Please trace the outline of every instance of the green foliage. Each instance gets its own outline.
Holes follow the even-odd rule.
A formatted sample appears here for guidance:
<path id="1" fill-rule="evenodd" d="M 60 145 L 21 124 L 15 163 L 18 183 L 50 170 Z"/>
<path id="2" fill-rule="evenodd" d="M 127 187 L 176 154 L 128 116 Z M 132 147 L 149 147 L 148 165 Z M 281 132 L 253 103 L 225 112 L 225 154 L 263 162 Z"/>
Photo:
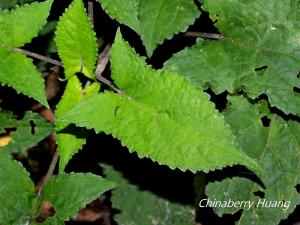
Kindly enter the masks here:
<path id="1" fill-rule="evenodd" d="M 165 66 L 166 70 L 174 71 L 184 75 L 201 88 L 211 87 L 216 93 L 220 93 L 226 90 L 233 93 L 242 89 L 246 92 L 248 96 L 254 99 L 262 94 L 267 95 L 271 105 L 277 107 L 288 114 L 290 113 L 300 115 L 300 94 L 293 89 L 300 86 L 300 81 L 297 77 L 300 68 L 299 41 L 300 30 L 298 25 L 299 21 L 300 6 L 298 2 L 293 0 L 283 1 L 272 0 L 254 1 L 242 1 L 236 0 L 232 1 L 223 0 L 219 1 L 203 1 L 203 9 L 209 11 L 212 21 L 217 21 L 215 25 L 225 38 L 219 41 L 204 40 L 199 40 L 195 46 L 182 51 L 174 56 Z"/>
<path id="2" fill-rule="evenodd" d="M 300 171 L 300 166 L 299 162 L 300 158 L 299 152 L 300 144 L 300 124 L 292 120 L 286 121 L 275 115 L 270 114 L 267 109 L 265 104 L 255 105 L 250 104 L 247 100 L 241 97 L 231 97 L 231 104 L 225 115 L 225 119 L 231 126 L 233 131 L 237 138 L 240 145 L 245 152 L 259 162 L 264 171 L 270 171 L 271 173 L 261 177 L 266 189 L 264 189 L 259 185 L 251 181 L 244 178 L 237 177 L 209 184 L 206 191 L 207 194 L 210 199 L 226 200 L 253 201 L 258 204 L 260 197 L 254 195 L 255 192 L 259 191 L 264 193 L 264 198 L 268 201 L 280 201 L 291 202 L 287 210 L 282 207 L 262 207 L 259 205 L 248 210 L 243 209 L 243 214 L 238 224 L 248 224 L 253 223 L 261 225 L 277 224 L 291 213 L 300 202 L 300 196 L 297 192 L 295 186 L 300 183 L 300 177 L 298 171 Z M 233 213 L 239 210 L 239 208 L 215 208 L 215 211 L 220 215 L 224 213 Z M 264 127 L 260 118 L 267 117 L 271 120 L 269 127 Z"/>
<path id="3" fill-rule="evenodd" d="M 17 129 L 10 132 L 11 142 L 10 140 L 9 144 L 1 148 L 0 146 L 0 151 L 17 152 L 28 149 L 28 148 L 33 146 L 53 132 L 54 126 L 48 122 L 38 114 L 30 112 L 25 112 L 25 116 L 21 120 L 17 120 L 13 117 L 11 113 L 6 111 L 0 110 L 0 119 L 1 117 L 0 126 L 0 134 L 5 132 L 5 129 Z"/>
<path id="4" fill-rule="evenodd" d="M 52 219 L 51 217 L 51 221 L 60 221 L 62 222 L 71 218 L 75 216 L 79 209 L 83 208 L 87 204 L 98 197 L 103 193 L 117 186 L 112 182 L 90 173 L 83 174 L 81 173 L 72 173 L 70 174 L 61 174 L 53 177 L 46 185 L 43 190 L 42 196 L 44 201 L 48 201 L 52 203 L 56 213 Z"/>
<path id="5" fill-rule="evenodd" d="M 56 137 L 58 148 L 60 155 L 59 171 L 62 172 L 67 164 L 74 154 L 78 152 L 86 142 L 86 138 L 84 129 L 75 127 L 70 125 L 70 123 L 66 123 L 57 121 L 56 124 Z M 92 85 L 82 89 L 81 84 L 77 76 L 72 76 L 68 81 L 64 94 L 57 107 L 55 115 L 58 120 L 62 117 L 83 99 L 90 96 L 95 94 L 99 91 L 100 87 L 99 83 L 93 83 Z"/>
<path id="6" fill-rule="evenodd" d="M 180 203 L 172 202 L 149 191 L 140 189 L 137 185 L 132 184 L 129 180 L 124 177 L 121 172 L 116 170 L 110 165 L 103 165 L 105 170 L 106 177 L 109 179 L 118 183 L 118 188 L 112 191 L 112 208 L 122 211 L 114 217 L 119 224 L 130 225 L 154 225 L 152 224 L 161 225 L 191 225 L 195 223 L 195 211 L 192 206 L 186 205 L 181 205 Z"/>
<path id="7" fill-rule="evenodd" d="M 57 28 L 55 41 L 57 46 L 59 55 L 63 62 L 65 71 L 65 75 L 67 79 L 72 76 L 77 72 L 81 72 L 85 75 L 90 78 L 94 78 L 94 70 L 96 61 L 97 53 L 96 37 L 89 19 L 86 14 L 84 6 L 82 0 L 74 0 L 66 11 L 60 19 Z"/>
<path id="8" fill-rule="evenodd" d="M 7 85 L 13 87 L 17 91 L 35 99 L 43 104 L 43 105 L 48 106 L 44 91 L 44 84 L 41 76 L 32 63 L 32 61 L 21 54 L 13 51 L 13 48 L 20 47 L 28 42 L 37 35 L 39 31 L 46 22 L 52 2 L 52 0 L 50 0 L 40 3 L 35 2 L 29 5 L 25 5 L 17 8 L 11 11 L 0 11 L 0 69 L 0 83 L 3 85 Z"/>
<path id="9" fill-rule="evenodd" d="M 112 75 L 118 86 L 123 90 L 123 94 L 116 94 L 109 92 L 99 94 L 85 100 L 78 104 L 61 118 L 61 122 L 72 122 L 82 127 L 93 128 L 98 132 L 104 132 L 112 135 L 117 138 L 132 151 L 136 151 L 140 157 L 149 157 L 160 164 L 167 165 L 171 168 L 178 168 L 182 170 L 190 170 L 194 172 L 201 170 L 207 171 L 235 164 L 242 164 L 257 172 L 261 171 L 256 163 L 240 150 L 222 116 L 218 114 L 213 105 L 209 100 L 207 95 L 190 86 L 188 82 L 174 74 L 153 70 L 138 56 L 122 38 L 118 31 L 111 53 Z"/>
<path id="10" fill-rule="evenodd" d="M 0 9 L 4 10 L 5 9 L 10 9 L 16 6 L 17 5 L 21 5 L 26 3 L 30 3 L 34 1 L 35 0 L 1 0 L 0 5 Z"/>
<path id="11" fill-rule="evenodd" d="M 49 224 L 64 224 L 63 222 L 68 219 L 75 216 L 78 210 L 99 196 L 106 191 L 115 187 L 115 184 L 98 176 L 88 173 L 84 174 L 80 173 L 73 173 L 69 174 L 63 174 L 52 177 L 50 181 L 47 183 L 42 192 L 42 200 L 47 201 L 52 203 L 56 211 L 55 217 L 48 219 L 53 222 Z M 0 181 L 5 184 L 1 184 L 0 193 L 0 204 L 1 208 L 0 213 L 0 224 L 7 224 L 20 225 L 29 224 L 30 219 L 34 218 L 35 214 L 33 214 L 41 202 L 35 193 L 33 182 L 30 180 L 28 172 L 24 169 L 20 163 L 11 159 L 8 153 L 0 151 Z"/>
<path id="12" fill-rule="evenodd" d="M 0 194 L 0 224 L 4 224 L 23 225 L 28 223 L 33 204 L 34 194 L 34 186 L 29 177 L 29 173 L 22 167 L 20 163 L 13 161 L 7 153 L 0 151 L 0 179 L 1 183 Z"/>
<path id="13" fill-rule="evenodd" d="M 153 1 L 145 0 L 98 0 L 106 11 L 111 17 L 128 26 L 139 34 L 146 48 L 148 56 L 151 56 L 157 45 L 162 44 L 164 40 L 172 38 L 175 33 L 183 32 L 193 23 L 196 18 L 200 16 L 200 12 L 195 4 L 193 0 L 157 0 Z"/>

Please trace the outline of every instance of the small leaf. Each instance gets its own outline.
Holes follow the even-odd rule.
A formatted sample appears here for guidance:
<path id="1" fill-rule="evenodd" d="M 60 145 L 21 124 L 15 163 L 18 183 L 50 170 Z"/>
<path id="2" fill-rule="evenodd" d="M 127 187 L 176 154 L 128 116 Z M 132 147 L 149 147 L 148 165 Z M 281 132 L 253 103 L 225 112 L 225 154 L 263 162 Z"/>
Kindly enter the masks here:
<path id="1" fill-rule="evenodd" d="M 167 165 L 173 169 L 190 170 L 194 172 L 201 170 L 207 171 L 237 164 L 242 164 L 257 172 L 261 172 L 255 161 L 241 151 L 223 118 L 216 110 L 206 94 L 196 89 L 181 77 L 175 74 L 152 70 L 130 47 L 122 38 L 119 32 L 111 51 L 112 76 L 118 86 L 123 90 L 122 94 L 107 92 L 96 95 L 84 100 L 78 104 L 61 119 L 62 122 L 72 122 L 82 127 L 93 128 L 98 132 L 108 133 L 121 140 L 122 144 L 127 146 L 131 152 L 136 151 L 140 157 L 148 157 L 161 164 Z"/>
<path id="2" fill-rule="evenodd" d="M 115 184 L 112 182 L 90 173 L 82 174 L 84 173 L 71 173 L 69 174 L 62 174 L 52 177 L 49 181 L 44 187 L 42 192 L 42 196 L 43 200 L 51 202 L 56 212 L 53 218 L 48 218 L 54 221 L 64 221 L 74 217 L 78 211 L 78 210 L 82 208 L 105 192 L 115 187 Z"/>
<path id="3" fill-rule="evenodd" d="M 86 142 L 86 138 L 84 130 L 81 128 L 70 126 L 69 127 L 70 123 L 64 123 L 57 121 L 56 124 L 56 137 L 58 148 L 60 155 L 59 171 L 62 173 L 71 157 L 79 151 Z M 72 76 L 68 81 L 64 94 L 62 98 L 57 106 L 55 114 L 57 119 L 59 119 L 63 116 L 77 104 L 83 99 L 90 96 L 95 94 L 99 91 L 100 87 L 99 83 L 94 82 L 93 84 L 89 86 L 82 90 L 81 83 L 77 77 L 78 76 Z"/>
<path id="4" fill-rule="evenodd" d="M 94 79 L 94 71 L 97 55 L 97 49 L 95 33 L 93 32 L 93 28 L 86 13 L 82 0 L 74 0 L 66 11 L 60 19 L 57 28 L 55 40 L 58 50 L 59 55 L 64 65 L 65 71 L 65 75 L 67 79 L 74 75 L 76 72 L 81 72 L 88 77 Z"/>
<path id="5" fill-rule="evenodd" d="M 27 224 L 29 221 L 31 213 L 33 201 L 35 197 L 34 190 L 34 186 L 33 182 L 29 179 L 29 173 L 23 168 L 21 164 L 11 159 L 10 155 L 0 150 L 0 179 L 1 183 L 0 194 L 0 224 L 9 224 L 20 225 Z"/>
<path id="6" fill-rule="evenodd" d="M 279 117 L 271 114 L 266 110 L 264 105 L 252 105 L 245 99 L 241 97 L 232 97 L 230 108 L 226 111 L 225 116 L 226 120 L 231 126 L 238 139 L 239 144 L 245 152 L 257 160 L 265 171 L 272 173 L 261 177 L 262 181 L 265 185 L 265 189 L 253 182 L 244 178 L 237 177 L 230 179 L 226 179 L 220 182 L 210 183 L 207 187 L 206 193 L 210 199 L 216 199 L 222 201 L 242 201 L 254 201 L 253 207 L 248 210 L 244 208 L 243 213 L 238 224 L 245 225 L 253 223 L 259 225 L 270 225 L 277 224 L 291 213 L 300 202 L 300 195 L 296 189 L 296 185 L 300 183 L 300 176 L 298 172 L 300 168 L 299 160 L 300 139 L 299 135 L 300 131 L 299 123 L 292 121 L 285 121 Z M 237 212 L 240 208 L 230 208 L 220 207 L 213 209 L 220 215 L 226 213 L 232 213 Z M 263 125 L 261 118 L 270 118 L 270 124 Z M 279 206 L 273 207 L 267 207 L 271 201 L 275 201 Z M 265 201 L 269 202 L 264 207 L 261 203 Z M 263 196 L 256 196 L 256 192 L 260 192 Z"/>
<path id="7" fill-rule="evenodd" d="M 194 224 L 195 216 L 195 211 L 192 206 L 174 202 L 159 196 L 148 190 L 141 189 L 136 185 L 132 184 L 129 180 L 124 177 L 120 171 L 116 171 L 112 166 L 103 164 L 107 178 L 118 183 L 119 187 L 112 191 L 112 206 L 113 208 L 121 211 L 120 214 L 116 214 L 115 218 L 118 224 L 142 225 L 190 225 Z"/>
<path id="8" fill-rule="evenodd" d="M 37 71 L 35 67 L 32 63 L 32 60 L 28 58 L 24 55 L 20 53 L 15 53 L 7 49 L 3 49 L 2 50 L 0 46 L 0 81 L 2 85 L 7 85 L 15 89 L 18 93 L 22 93 L 38 101 L 44 105 L 49 106 L 46 99 L 44 81 L 41 74 Z"/>
<path id="9" fill-rule="evenodd" d="M 157 45 L 162 44 L 165 39 L 169 39 L 173 37 L 173 35 L 179 32 L 183 32 L 187 30 L 188 26 L 192 24 L 196 18 L 200 16 L 200 12 L 192 0 L 156 0 L 152 1 L 146 0 L 98 0 L 107 13 L 113 18 L 135 30 L 140 36 L 146 48 L 148 56 L 151 56 Z"/>
<path id="10" fill-rule="evenodd" d="M 20 120 L 16 120 L 12 118 L 9 118 L 10 113 L 6 112 L 7 111 L 0 110 L 0 117 L 2 121 L 0 124 L 0 132 L 3 132 L 4 129 L 16 129 L 15 131 L 11 131 L 9 135 L 11 139 L 8 145 L 4 146 L 5 147 L 0 147 L 0 151 L 17 152 L 28 149 L 28 148 L 33 146 L 53 132 L 54 128 L 53 125 L 48 122 L 39 115 L 35 113 L 30 112 L 26 112 L 24 117 Z M 6 124 L 4 120 L 8 119 Z"/>
<path id="11" fill-rule="evenodd" d="M 290 113 L 300 115 L 300 95 L 296 88 L 300 88 L 300 80 L 297 76 L 300 69 L 300 57 L 299 53 L 300 45 L 299 39 L 300 33 L 298 16 L 300 12 L 299 2 L 291 0 L 286 1 L 266 0 L 241 1 L 237 0 L 230 1 L 226 0 L 214 1 L 203 1 L 203 8 L 209 12 L 212 21 L 216 21 L 215 25 L 225 38 L 218 41 L 199 41 L 194 47 L 184 50 L 173 57 L 165 64 L 165 69 L 185 75 L 187 77 L 201 89 L 211 87 L 217 94 L 227 90 L 232 93 L 242 89 L 246 92 L 248 96 L 254 99 L 262 94 L 266 94 L 271 105 L 279 108 L 287 114 Z"/>

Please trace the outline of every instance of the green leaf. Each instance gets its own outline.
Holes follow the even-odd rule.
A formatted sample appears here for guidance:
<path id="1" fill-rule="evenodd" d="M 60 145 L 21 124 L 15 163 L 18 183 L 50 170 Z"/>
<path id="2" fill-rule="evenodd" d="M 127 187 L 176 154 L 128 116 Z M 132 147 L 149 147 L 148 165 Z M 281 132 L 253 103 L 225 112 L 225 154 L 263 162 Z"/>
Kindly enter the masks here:
<path id="1" fill-rule="evenodd" d="M 1 183 L 0 194 L 0 224 L 4 224 L 23 225 L 28 223 L 29 221 L 32 208 L 33 200 L 35 198 L 34 191 L 34 186 L 31 180 L 30 180 L 28 172 L 23 168 L 21 164 L 11 159 L 10 155 L 0 150 L 0 179 Z"/>
<path id="2" fill-rule="evenodd" d="M 30 3 L 34 1 L 35 0 L 2 0 L 0 3 L 0 9 L 4 10 L 5 9 L 10 9 L 14 7 L 18 4 L 21 5 L 26 3 Z"/>
<path id="3" fill-rule="evenodd" d="M 18 7 L 14 10 L 10 11 L 0 11 L 0 43 L 1 47 L 5 46 L 12 47 L 20 47 L 29 42 L 34 38 L 45 24 L 46 24 L 52 2 L 52 0 L 48 0 L 41 3 L 35 2 L 31 4 Z"/>
<path id="4" fill-rule="evenodd" d="M 43 80 L 40 73 L 38 72 L 30 59 L 20 53 L 14 52 L 13 48 L 21 46 L 31 41 L 38 33 L 47 20 L 52 2 L 52 0 L 50 0 L 40 3 L 36 2 L 29 5 L 18 7 L 14 10 L 10 11 L 0 11 L 0 68 L 1 66 L 0 75 L 0 83 L 3 85 L 7 85 L 14 88 L 18 93 L 20 92 L 28 96 L 33 98 L 48 107 L 44 89 L 45 89 Z"/>
<path id="5" fill-rule="evenodd" d="M 54 128 L 53 125 L 48 122 L 38 114 L 30 112 L 26 112 L 24 117 L 20 120 L 17 120 L 12 117 L 11 113 L 1 110 L 0 111 L 0 116 L 1 120 L 0 125 L 0 132 L 2 133 L 6 127 L 7 128 L 12 129 L 13 127 L 17 131 L 10 131 L 11 140 L 7 146 L 0 148 L 0 151 L 17 152 L 28 149 L 28 148 L 33 146 L 53 132 Z"/>
<path id="6" fill-rule="evenodd" d="M 216 110 L 206 94 L 197 90 L 181 77 L 175 74 L 154 70 L 147 65 L 122 38 L 118 31 L 111 53 L 112 76 L 118 86 L 123 90 L 122 94 L 107 92 L 96 95 L 80 102 L 61 119 L 62 122 L 72 122 L 82 127 L 93 128 L 98 132 L 108 133 L 121 140 L 122 144 L 127 146 L 131 152 L 136 151 L 140 157 L 148 157 L 160 164 L 168 165 L 171 169 L 178 168 L 182 170 L 190 170 L 194 172 L 201 170 L 207 171 L 237 164 L 242 164 L 257 172 L 261 171 L 256 163 L 241 151 L 223 118 Z"/>
<path id="7" fill-rule="evenodd" d="M 58 148 L 60 155 L 59 171 L 63 172 L 68 162 L 72 157 L 75 154 L 82 148 L 86 141 L 86 136 L 84 130 L 80 128 L 69 126 L 71 124 L 57 121 L 56 124 L 56 137 Z M 62 98 L 57 106 L 55 114 L 57 119 L 59 119 L 62 117 L 77 104 L 83 99 L 90 96 L 95 94 L 99 91 L 100 87 L 99 83 L 95 83 L 83 89 L 82 90 L 81 83 L 77 77 L 78 76 L 72 76 L 68 81 L 64 94 Z"/>
<path id="8" fill-rule="evenodd" d="M 81 72 L 88 77 L 94 79 L 94 71 L 97 55 L 97 47 L 95 33 L 93 32 L 93 28 L 86 13 L 82 0 L 74 0 L 66 11 L 60 19 L 57 28 L 55 40 L 58 50 L 59 55 L 64 65 L 65 71 L 65 75 L 67 79 L 74 75 L 76 72 Z"/>
<path id="9" fill-rule="evenodd" d="M 131 225 L 154 225 L 152 224 L 161 225 L 191 225 L 195 223 L 195 211 L 192 206 L 180 204 L 181 203 L 174 202 L 154 194 L 150 191 L 141 189 L 136 185 L 132 184 L 129 180 L 124 177 L 120 171 L 116 171 L 112 166 L 103 164 L 107 178 L 118 183 L 118 188 L 112 191 L 112 197 L 111 199 L 113 208 L 122 211 L 114 216 L 118 224 Z"/>
<path id="10" fill-rule="evenodd" d="M 299 160 L 300 139 L 299 135 L 300 131 L 299 123 L 292 121 L 286 121 L 275 115 L 269 113 L 264 105 L 251 105 L 248 101 L 241 97 L 232 97 L 230 107 L 225 114 L 226 120 L 231 126 L 238 139 L 239 144 L 247 154 L 258 160 L 264 171 L 268 171 L 272 173 L 261 177 L 266 188 L 264 189 L 257 184 L 245 178 L 236 177 L 231 179 L 226 179 L 220 182 L 210 183 L 207 187 L 206 193 L 210 199 L 216 199 L 222 201 L 229 201 L 230 198 L 233 201 L 253 201 L 256 207 L 252 207 L 248 210 L 244 208 L 242 216 L 238 224 L 243 224 L 247 225 L 253 223 L 260 225 L 277 224 L 288 216 L 296 207 L 300 202 L 300 195 L 295 188 L 300 182 L 300 176 L 298 172 L 300 168 Z M 275 201 L 281 205 L 286 201 L 285 205 L 290 207 L 263 207 L 260 202 L 265 201 Z M 213 209 L 220 215 L 226 213 L 234 213 L 241 208 L 225 208 L 221 207 Z M 263 117 L 271 119 L 269 127 L 263 126 L 261 119 Z M 254 194 L 259 191 L 263 193 L 264 198 L 260 198 Z"/>
<path id="11" fill-rule="evenodd" d="M 225 38 L 218 41 L 206 41 L 200 40 L 194 47 L 184 50 L 173 57 L 165 64 L 165 69 L 183 74 L 199 87 L 204 88 L 211 87 L 217 94 L 226 90 L 232 93 L 242 89 L 253 99 L 262 94 L 267 94 L 269 100 L 272 106 L 277 107 L 288 114 L 290 113 L 300 115 L 300 94 L 295 88 L 300 87 L 300 79 L 296 77 L 300 69 L 300 44 L 299 40 L 300 32 L 298 16 L 300 12 L 300 5 L 297 1 L 291 0 L 286 1 L 268 0 L 241 1 L 237 0 L 230 1 L 224 0 L 218 1 L 203 1 L 203 8 L 209 12 L 212 20 L 216 21 L 215 25 Z"/>
<path id="12" fill-rule="evenodd" d="M 52 177 L 49 181 L 44 187 L 42 193 L 42 200 L 51 202 L 56 212 L 52 221 L 64 221 L 74 217 L 78 210 L 82 208 L 105 192 L 115 187 L 115 184 L 112 182 L 90 173 L 82 174 L 84 173 L 72 173 L 68 174 L 62 174 Z"/>
<path id="13" fill-rule="evenodd" d="M 15 89 L 18 93 L 22 93 L 38 101 L 44 105 L 48 106 L 45 93 L 44 81 L 41 74 L 37 71 L 35 67 L 32 63 L 32 60 L 28 58 L 24 55 L 20 53 L 15 53 L 7 49 L 3 49 L 2 50 L 0 46 L 0 81 L 2 85 L 7 85 Z"/>
<path id="14" fill-rule="evenodd" d="M 188 26 L 192 24 L 196 18 L 200 16 L 200 12 L 192 0 L 151 0 L 153 1 L 145 0 L 98 0 L 107 13 L 113 18 L 130 27 L 139 34 L 146 48 L 148 56 L 151 56 L 157 45 L 162 44 L 165 39 L 169 39 L 173 37 L 173 35 L 179 32 L 183 32 L 187 30 Z"/>

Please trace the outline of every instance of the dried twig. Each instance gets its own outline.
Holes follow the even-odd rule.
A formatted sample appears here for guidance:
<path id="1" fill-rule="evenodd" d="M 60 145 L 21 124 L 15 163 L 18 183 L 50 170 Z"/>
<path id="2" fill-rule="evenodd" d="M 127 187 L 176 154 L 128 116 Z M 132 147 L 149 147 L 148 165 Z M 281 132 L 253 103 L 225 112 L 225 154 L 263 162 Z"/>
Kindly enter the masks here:
<path id="1" fill-rule="evenodd" d="M 106 67 L 108 63 L 109 59 L 109 55 L 111 47 L 111 45 L 109 44 L 107 44 L 103 51 L 100 54 L 97 61 L 97 67 L 96 65 L 95 75 L 96 79 L 105 84 L 118 93 L 121 93 L 122 91 L 114 86 L 113 83 L 104 77 L 103 78 L 102 74 Z"/>
<path id="2" fill-rule="evenodd" d="M 35 53 L 19 48 L 14 48 L 10 49 L 13 50 L 13 51 L 21 53 L 26 55 L 40 60 L 45 61 L 54 65 L 60 66 L 61 67 L 63 66 L 61 62 L 58 61 L 42 55 Z M 1 47 L 3 47 L 2 45 Z"/>
<path id="3" fill-rule="evenodd" d="M 94 26 L 94 17 L 93 2 L 92 1 L 88 1 L 88 15 L 93 26 Z"/>
<path id="4" fill-rule="evenodd" d="M 187 32 L 186 31 L 185 36 L 192 37 L 197 37 L 209 39 L 213 39 L 218 40 L 225 39 L 225 37 L 223 35 L 214 33 L 198 32 Z"/>

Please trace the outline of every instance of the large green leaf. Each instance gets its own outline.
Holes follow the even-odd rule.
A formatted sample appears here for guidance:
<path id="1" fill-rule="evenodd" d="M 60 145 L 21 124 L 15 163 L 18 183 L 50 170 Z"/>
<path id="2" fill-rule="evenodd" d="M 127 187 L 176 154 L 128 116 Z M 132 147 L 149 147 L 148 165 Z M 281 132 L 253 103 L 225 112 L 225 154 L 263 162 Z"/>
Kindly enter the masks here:
<path id="1" fill-rule="evenodd" d="M 185 205 L 175 202 L 173 202 L 157 195 L 148 190 L 142 190 L 137 185 L 130 183 L 130 181 L 124 177 L 120 171 L 116 171 L 111 165 L 104 165 L 105 173 L 107 178 L 118 183 L 118 188 L 112 191 L 112 205 L 114 209 L 120 210 L 120 213 L 115 215 L 115 218 L 118 224 L 129 225 L 154 225 L 152 224 L 161 225 L 191 225 L 195 223 L 195 211 L 191 205 Z"/>
<path id="2" fill-rule="evenodd" d="M 29 221 L 35 195 L 34 194 L 34 186 L 29 177 L 29 175 L 25 169 L 23 168 L 21 164 L 11 159 L 10 155 L 0 150 L 0 180 L 1 184 L 0 193 L 0 224 L 6 224 L 21 225 L 28 224 Z"/>
<path id="3" fill-rule="evenodd" d="M 225 0 L 215 1 L 203 1 L 203 8 L 209 12 L 212 20 L 217 22 L 215 24 L 225 38 L 219 41 L 206 41 L 200 40 L 194 47 L 186 49 L 177 54 L 166 63 L 165 68 L 168 70 L 177 72 L 184 75 L 201 88 L 205 88 L 209 86 L 217 93 L 227 90 L 230 92 L 243 89 L 252 99 L 262 94 L 267 94 L 269 100 L 272 106 L 276 106 L 286 113 L 296 114 L 300 115 L 300 94 L 297 90 L 300 86 L 300 80 L 297 76 L 300 69 L 300 29 L 299 25 L 300 5 L 298 1 L 292 0 L 283 1 L 271 0 L 263 0 L 243 1 L 237 0 L 229 1 Z"/>
<path id="4" fill-rule="evenodd" d="M 58 50 L 59 55 L 64 65 L 65 72 L 66 78 L 73 76 L 76 72 L 81 72 L 85 75 L 90 78 L 94 78 L 94 71 L 97 55 L 97 51 L 96 38 L 91 23 L 88 18 L 82 0 L 74 0 L 66 11 L 60 19 L 57 28 L 55 40 Z"/>
<path id="5" fill-rule="evenodd" d="M 253 207 L 249 208 L 244 208 L 242 216 L 238 224 L 247 224 L 269 225 L 278 224 L 280 220 L 286 218 L 295 209 L 296 205 L 300 203 L 300 195 L 295 188 L 300 182 L 300 166 L 299 162 L 300 158 L 300 128 L 299 123 L 292 121 L 286 121 L 275 115 L 270 114 L 264 105 L 252 105 L 245 99 L 241 97 L 231 97 L 231 104 L 225 115 L 226 120 L 231 126 L 238 139 L 239 144 L 246 153 L 257 159 L 264 170 L 271 172 L 266 175 L 261 177 L 266 189 L 253 182 L 244 178 L 237 177 L 230 179 L 226 179 L 220 182 L 210 183 L 207 187 L 206 193 L 210 199 L 216 199 L 222 201 L 249 201 L 254 202 Z M 234 213 L 241 208 L 228 207 L 218 207 L 214 210 L 220 215 L 224 213 Z M 276 207 L 263 207 L 261 202 L 266 201 L 275 201 L 281 205 Z M 269 127 L 263 126 L 261 119 L 262 117 L 271 119 Z M 262 198 L 256 195 L 259 190 L 265 196 Z"/>
<path id="6" fill-rule="evenodd" d="M 229 127 L 210 101 L 206 94 L 197 90 L 181 77 L 175 74 L 154 70 L 146 64 L 122 38 L 118 31 L 111 53 L 112 75 L 117 85 L 123 90 L 122 94 L 107 92 L 99 94 L 82 101 L 62 117 L 61 122 L 72 122 L 88 128 L 93 128 L 98 132 L 106 132 L 121 140 L 122 144 L 127 146 L 131 152 L 136 151 L 140 157 L 148 157 L 161 164 L 167 165 L 171 168 L 179 168 L 183 170 L 190 170 L 194 172 L 200 170 L 207 171 L 237 164 L 242 164 L 257 172 L 261 170 L 254 161 L 240 150 Z"/>
<path id="7" fill-rule="evenodd" d="M 195 4 L 193 0 L 151 0 L 153 1 L 145 0 L 98 0 L 106 11 L 111 17 L 128 26 L 141 35 L 141 38 L 146 48 L 148 56 L 151 56 L 157 45 L 162 44 L 165 39 L 170 39 L 176 33 L 185 31 L 194 21 L 200 14 L 200 12 Z"/>
<path id="8" fill-rule="evenodd" d="M 51 202 L 56 212 L 53 218 L 48 218 L 52 221 L 56 221 L 55 224 L 61 224 L 57 221 L 64 221 L 69 219 L 75 216 L 78 210 L 82 208 L 105 192 L 115 187 L 115 183 L 112 182 L 90 173 L 82 174 L 84 173 L 72 173 L 68 174 L 62 174 L 52 177 L 43 189 L 42 194 L 42 200 Z M 50 224 L 47 221 L 46 224 Z"/>
<path id="9" fill-rule="evenodd" d="M 1 66 L 0 75 L 0 83 L 3 85 L 7 85 L 14 88 L 18 92 L 20 92 L 42 103 L 43 105 L 48 106 L 44 89 L 44 83 L 40 73 L 36 69 L 32 63 L 32 61 L 21 54 L 13 51 L 13 48 L 21 46 L 31 41 L 31 39 L 37 35 L 39 31 L 46 22 L 52 2 L 52 0 L 50 0 L 40 3 L 36 2 L 29 5 L 18 7 L 14 10 L 10 11 L 0 11 L 0 68 Z"/>
<path id="10" fill-rule="evenodd" d="M 48 122 L 38 114 L 30 112 L 26 112 L 24 117 L 20 120 L 17 120 L 12 117 L 11 113 L 1 110 L 0 111 L 0 120 L 1 118 L 0 127 L 0 133 L 3 133 L 5 128 L 14 130 L 10 132 L 11 140 L 8 145 L 4 146 L 5 147 L 0 147 L 0 151 L 17 152 L 21 151 L 33 146 L 53 132 L 54 126 Z"/>
<path id="11" fill-rule="evenodd" d="M 71 123 L 64 123 L 57 121 L 56 124 L 56 137 L 58 148 L 60 154 L 60 158 L 59 169 L 62 173 L 71 157 L 75 154 L 82 148 L 86 141 L 86 136 L 84 130 L 73 126 L 69 126 Z M 82 89 L 82 85 L 77 76 L 72 76 L 68 81 L 64 94 L 62 98 L 57 106 L 55 114 L 57 119 L 60 119 L 66 113 L 70 110 L 78 103 L 83 99 L 97 93 L 99 91 L 100 87 L 99 83 L 94 83 L 86 88 Z"/>

